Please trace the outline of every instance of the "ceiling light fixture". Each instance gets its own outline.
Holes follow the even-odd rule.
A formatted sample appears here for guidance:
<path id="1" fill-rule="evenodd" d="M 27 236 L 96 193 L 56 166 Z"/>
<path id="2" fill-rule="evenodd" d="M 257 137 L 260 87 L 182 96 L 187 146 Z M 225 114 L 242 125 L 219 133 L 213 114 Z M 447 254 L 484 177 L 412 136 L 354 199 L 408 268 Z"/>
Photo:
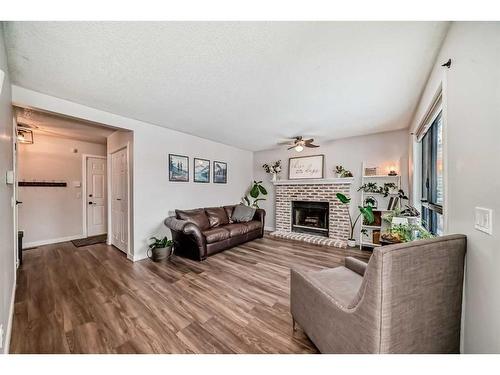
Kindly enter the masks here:
<path id="1" fill-rule="evenodd" d="M 299 145 L 295 146 L 295 150 L 298 152 L 302 152 L 304 148 L 302 145 L 298 144 Z"/>

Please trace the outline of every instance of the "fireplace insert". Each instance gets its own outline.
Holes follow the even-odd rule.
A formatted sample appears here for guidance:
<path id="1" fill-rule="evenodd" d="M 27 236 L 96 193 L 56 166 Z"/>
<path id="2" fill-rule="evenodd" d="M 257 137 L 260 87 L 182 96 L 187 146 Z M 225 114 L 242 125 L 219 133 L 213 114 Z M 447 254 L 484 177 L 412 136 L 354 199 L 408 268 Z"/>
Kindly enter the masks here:
<path id="1" fill-rule="evenodd" d="M 292 231 L 295 232 L 306 233 L 328 237 L 329 231 L 329 202 L 303 201 L 292 201 Z"/>

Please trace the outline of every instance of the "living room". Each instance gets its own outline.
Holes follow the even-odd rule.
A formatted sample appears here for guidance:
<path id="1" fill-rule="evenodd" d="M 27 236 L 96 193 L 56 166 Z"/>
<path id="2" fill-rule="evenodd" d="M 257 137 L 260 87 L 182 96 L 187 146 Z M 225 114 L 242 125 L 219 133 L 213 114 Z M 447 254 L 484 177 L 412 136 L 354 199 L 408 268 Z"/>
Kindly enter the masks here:
<path id="1" fill-rule="evenodd" d="M 52 354 L 103 353 L 361 354 L 368 353 L 473 354 L 500 353 L 497 236 L 498 204 L 493 198 L 500 184 L 496 173 L 498 127 L 500 22 L 427 20 L 409 21 L 187 21 L 174 22 L 30 21 L 1 20 L 0 39 L 2 155 L 2 216 L 0 340 L 4 353 Z M 43 133 L 57 126 L 68 131 L 83 127 L 101 131 L 94 149 L 69 135 L 57 146 Z M 60 177 L 55 147 L 73 156 L 72 173 Z M 83 176 L 90 155 L 104 160 L 103 177 Z M 108 224 L 95 231 L 87 230 L 89 212 L 97 212 Z M 98 208 L 92 181 L 99 181 L 106 198 Z M 124 149 L 122 175 L 114 152 Z M 72 220 L 77 223 L 71 231 L 63 231 Z"/>

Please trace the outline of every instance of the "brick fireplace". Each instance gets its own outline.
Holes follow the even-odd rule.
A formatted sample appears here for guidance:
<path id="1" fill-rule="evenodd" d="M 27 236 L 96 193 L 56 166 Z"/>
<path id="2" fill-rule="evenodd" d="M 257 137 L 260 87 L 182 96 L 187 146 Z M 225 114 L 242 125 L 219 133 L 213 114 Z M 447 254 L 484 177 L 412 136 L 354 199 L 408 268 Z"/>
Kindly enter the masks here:
<path id="1" fill-rule="evenodd" d="M 348 212 L 347 208 L 338 201 L 336 193 L 350 194 L 350 186 L 353 180 L 352 178 L 337 178 L 333 179 L 309 180 L 282 180 L 274 183 L 276 190 L 275 195 L 276 229 L 271 235 L 276 237 L 300 240 L 307 242 L 338 247 L 346 247 L 346 242 L 348 238 L 350 229 Z M 297 201 L 302 206 L 307 207 L 303 203 L 311 202 L 311 214 L 298 215 L 291 213 L 297 211 L 292 208 L 297 205 Z M 322 203 L 327 203 L 328 213 L 326 219 L 321 219 L 321 215 L 315 214 L 318 210 Z M 318 221 L 326 225 L 327 231 L 319 228 Z M 297 226 L 297 220 L 301 221 Z M 321 225 L 322 229 L 325 225 Z"/>

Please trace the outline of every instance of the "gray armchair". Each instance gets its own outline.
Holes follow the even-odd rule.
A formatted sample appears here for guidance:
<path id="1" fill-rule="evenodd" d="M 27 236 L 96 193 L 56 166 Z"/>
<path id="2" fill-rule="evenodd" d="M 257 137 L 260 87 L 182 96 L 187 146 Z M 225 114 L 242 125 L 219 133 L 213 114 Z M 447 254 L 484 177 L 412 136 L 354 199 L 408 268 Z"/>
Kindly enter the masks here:
<path id="1" fill-rule="evenodd" d="M 305 272 L 291 270 L 291 310 L 294 326 L 296 321 L 322 353 L 459 353 L 463 277 L 466 246 L 466 237 L 462 235 L 451 235 L 438 238 L 376 248 L 368 264 L 353 258 L 346 258 L 345 267 Z"/>

